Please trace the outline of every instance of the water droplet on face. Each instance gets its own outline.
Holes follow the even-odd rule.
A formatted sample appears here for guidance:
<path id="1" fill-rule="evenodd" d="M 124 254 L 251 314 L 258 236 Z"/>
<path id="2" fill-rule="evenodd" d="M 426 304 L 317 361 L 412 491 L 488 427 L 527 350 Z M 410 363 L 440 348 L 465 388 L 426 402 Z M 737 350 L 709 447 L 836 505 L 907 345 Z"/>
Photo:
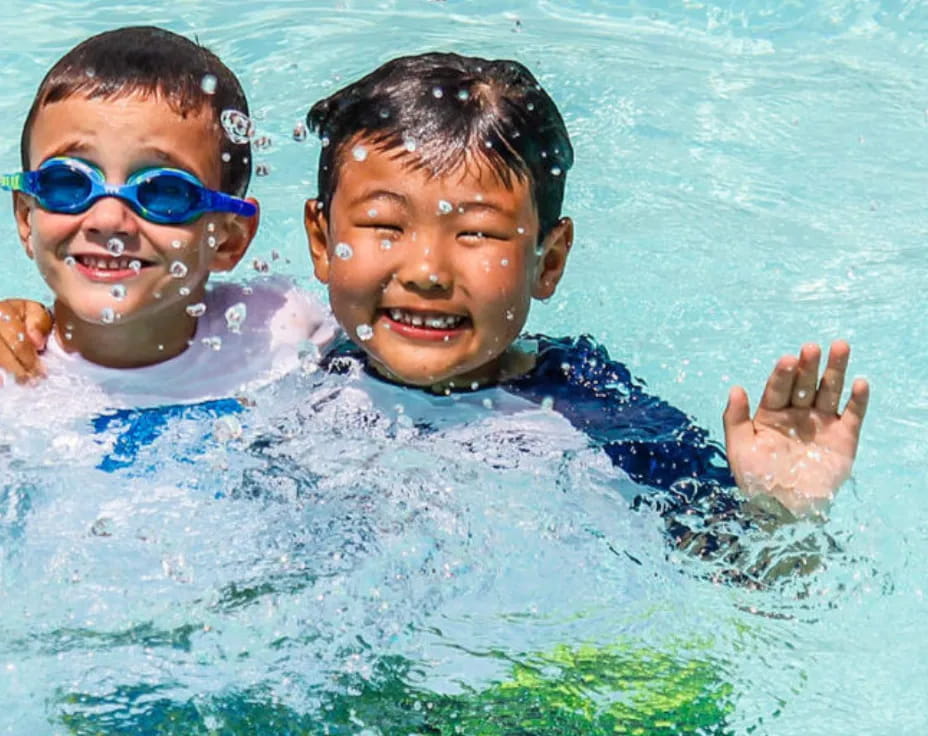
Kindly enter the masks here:
<path id="1" fill-rule="evenodd" d="M 445 200 L 439 200 L 438 205 L 438 214 L 442 214 L 442 215 L 451 213 L 454 209 L 452 204 Z"/>
<path id="2" fill-rule="evenodd" d="M 367 211 L 367 216 L 371 218 L 377 217 L 378 213 L 378 211 L 374 208 L 372 208 Z"/>
<path id="3" fill-rule="evenodd" d="M 207 232 L 211 233 L 215 232 L 216 228 L 216 224 L 213 222 L 209 222 L 207 225 Z"/>
<path id="4" fill-rule="evenodd" d="M 187 314 L 193 317 L 199 317 L 205 314 L 207 308 L 205 304 L 201 302 L 188 305 L 185 310 Z"/>
<path id="5" fill-rule="evenodd" d="M 227 326 L 230 331 L 235 333 L 239 333 L 247 315 L 247 308 L 244 302 L 239 302 L 226 309 L 224 314 Z"/>
<path id="6" fill-rule="evenodd" d="M 439 99 L 443 97 L 443 91 L 441 87 L 434 87 L 432 91 L 432 94 L 435 98 Z"/>
<path id="7" fill-rule="evenodd" d="M 115 311 L 111 308 L 107 307 L 101 310 L 100 319 L 104 324 L 112 324 L 115 319 Z"/>
<path id="8" fill-rule="evenodd" d="M 161 291 L 156 291 L 154 292 L 153 293 L 153 298 L 157 300 L 161 299 L 163 295 Z"/>
<path id="9" fill-rule="evenodd" d="M 508 321 L 510 321 L 514 320 L 514 313 L 512 309 L 507 309 L 505 313 L 505 316 Z"/>
<path id="10" fill-rule="evenodd" d="M 171 246 L 176 249 L 182 248 L 184 244 L 181 240 L 177 239 L 176 239 L 171 242 Z"/>
<path id="11" fill-rule="evenodd" d="M 124 285 L 120 284 L 114 284 L 111 289 L 110 292 L 114 299 L 120 301 L 124 299 L 126 295 L 126 289 Z"/>
<path id="12" fill-rule="evenodd" d="M 220 118 L 220 122 L 225 132 L 228 139 L 235 144 L 244 144 L 248 142 L 254 134 L 254 126 L 249 117 L 240 111 L 232 109 L 227 109 L 222 111 Z"/>
<path id="13" fill-rule="evenodd" d="M 183 263 L 179 261 L 173 261 L 169 267 L 169 271 L 172 277 L 180 279 L 185 277 L 188 273 L 188 267 Z"/>
<path id="14" fill-rule="evenodd" d="M 307 129 L 304 123 L 299 122 L 294 126 L 292 135 L 293 139 L 298 142 L 306 141 L 308 134 Z"/>
<path id="15" fill-rule="evenodd" d="M 520 226 L 518 227 L 517 228 L 517 233 L 520 234 L 520 235 L 525 233 L 525 228 Z"/>
<path id="16" fill-rule="evenodd" d="M 352 156 L 356 161 L 360 162 L 364 161 L 367 157 L 368 153 L 366 148 L 361 145 L 356 145 L 352 150 Z"/>
<path id="17" fill-rule="evenodd" d="M 412 138 L 406 137 L 408 138 L 404 138 L 404 148 L 409 152 L 413 152 L 417 150 L 417 142 Z"/>
<path id="18" fill-rule="evenodd" d="M 528 111 L 532 111 L 536 108 L 535 107 L 533 103 L 528 103 L 527 106 L 526 105 Z"/>
<path id="19" fill-rule="evenodd" d="M 382 239 L 380 243 L 380 248 L 383 250 L 389 250 L 392 246 L 392 241 L 388 239 Z"/>
<path id="20" fill-rule="evenodd" d="M 502 267 L 506 267 L 510 264 L 509 259 L 504 258 L 500 260 L 500 264 Z"/>
<path id="21" fill-rule="evenodd" d="M 122 255 L 125 249 L 125 244 L 121 238 L 113 237 L 107 241 L 106 247 L 109 253 L 114 256 L 118 256 Z"/>
<path id="22" fill-rule="evenodd" d="M 157 347 L 158 351 L 163 351 L 164 349 L 164 345 L 162 344 L 158 344 Z"/>
<path id="23" fill-rule="evenodd" d="M 359 324 L 356 329 L 356 333 L 358 338 L 363 341 L 369 341 L 373 336 L 373 330 L 370 324 Z"/>
<path id="24" fill-rule="evenodd" d="M 180 296 L 187 296 L 190 294 L 190 290 L 187 286 L 183 286 L 179 288 L 178 292 Z"/>
<path id="25" fill-rule="evenodd" d="M 353 255 L 353 249 L 348 243 L 340 242 L 336 244 L 334 249 L 335 255 L 342 260 L 349 260 Z"/>
<path id="26" fill-rule="evenodd" d="M 216 248 L 217 242 L 216 238 L 213 236 L 209 236 L 207 239 L 207 243 L 208 247 L 212 249 Z"/>
<path id="27" fill-rule="evenodd" d="M 205 74 L 201 80 L 201 88 L 205 94 L 212 95 L 215 93 L 217 85 L 217 79 L 215 75 L 211 74 Z"/>
<path id="28" fill-rule="evenodd" d="M 430 282 L 434 284 L 438 283 L 439 279 L 438 275 L 433 273 L 431 274 L 430 274 L 428 278 Z"/>
<path id="29" fill-rule="evenodd" d="M 64 264 L 68 267 L 74 267 L 76 264 L 76 259 L 72 256 L 67 256 L 64 260 Z"/>

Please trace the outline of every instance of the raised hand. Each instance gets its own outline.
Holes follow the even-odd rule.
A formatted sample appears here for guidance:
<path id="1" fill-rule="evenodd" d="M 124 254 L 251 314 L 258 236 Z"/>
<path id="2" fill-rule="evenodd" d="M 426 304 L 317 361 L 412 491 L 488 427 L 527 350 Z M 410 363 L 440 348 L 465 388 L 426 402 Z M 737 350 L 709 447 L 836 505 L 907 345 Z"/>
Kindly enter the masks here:
<path id="1" fill-rule="evenodd" d="M 23 382 L 43 376 L 44 370 L 38 353 L 43 350 L 52 327 L 52 317 L 41 303 L 18 299 L 0 300 L 0 369 L 14 376 L 18 382 Z M 0 385 L 3 381 L 3 377 L 0 373 Z"/>
<path id="2" fill-rule="evenodd" d="M 841 339 L 831 345 L 826 367 L 819 382 L 818 376 L 821 351 L 817 344 L 804 344 L 798 356 L 787 355 L 780 358 L 768 380 L 756 414 L 751 418 L 747 394 L 740 386 L 732 388 L 723 418 L 729 464 L 739 488 L 749 497 L 772 496 L 796 516 L 826 509 L 837 490 L 850 475 L 869 398 L 869 385 L 863 378 L 854 381 L 849 399 L 842 413 L 838 411 L 851 347 Z"/>

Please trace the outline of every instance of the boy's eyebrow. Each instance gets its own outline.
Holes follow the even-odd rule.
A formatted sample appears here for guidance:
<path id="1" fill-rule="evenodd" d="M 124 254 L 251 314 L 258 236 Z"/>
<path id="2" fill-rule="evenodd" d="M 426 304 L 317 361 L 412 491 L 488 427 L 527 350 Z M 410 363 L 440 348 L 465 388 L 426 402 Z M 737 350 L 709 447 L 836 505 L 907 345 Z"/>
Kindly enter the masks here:
<path id="1" fill-rule="evenodd" d="M 351 200 L 348 204 L 349 207 L 364 203 L 370 200 L 377 199 L 389 199 L 404 207 L 408 206 L 408 199 L 403 195 L 394 191 L 383 189 L 378 189 L 364 192 Z"/>

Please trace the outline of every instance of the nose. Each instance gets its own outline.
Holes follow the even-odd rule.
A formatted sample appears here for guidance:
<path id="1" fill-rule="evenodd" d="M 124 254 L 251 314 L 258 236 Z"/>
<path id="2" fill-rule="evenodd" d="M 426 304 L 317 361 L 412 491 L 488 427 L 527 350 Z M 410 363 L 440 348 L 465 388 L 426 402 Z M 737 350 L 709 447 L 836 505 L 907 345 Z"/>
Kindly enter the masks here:
<path id="1" fill-rule="evenodd" d="M 104 196 L 92 204 L 84 215 L 83 226 L 89 233 L 107 237 L 115 235 L 130 236 L 137 234 L 138 230 L 138 217 L 132 210 L 127 203 L 116 197 L 110 196 Z"/>
<path id="2" fill-rule="evenodd" d="M 409 257 L 404 258 L 395 273 L 395 277 L 405 288 L 426 296 L 444 296 L 452 291 L 454 282 L 448 249 L 440 245 L 433 244 L 407 251 Z"/>

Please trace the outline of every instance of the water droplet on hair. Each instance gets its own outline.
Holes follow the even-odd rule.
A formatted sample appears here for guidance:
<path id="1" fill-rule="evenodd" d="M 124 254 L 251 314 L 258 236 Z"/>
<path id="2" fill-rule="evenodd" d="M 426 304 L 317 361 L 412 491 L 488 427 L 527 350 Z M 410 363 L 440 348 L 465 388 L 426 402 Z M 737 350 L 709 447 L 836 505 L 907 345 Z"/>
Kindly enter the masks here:
<path id="1" fill-rule="evenodd" d="M 183 263 L 179 261 L 174 261 L 170 264 L 169 271 L 174 278 L 184 278 L 188 273 L 188 267 Z"/>
<path id="2" fill-rule="evenodd" d="M 356 333 L 359 339 L 363 341 L 369 341 L 373 336 L 373 328 L 368 324 L 359 324 L 356 329 Z"/>
<path id="3" fill-rule="evenodd" d="M 254 134 L 254 126 L 249 117 L 240 111 L 232 109 L 227 109 L 222 111 L 220 118 L 220 122 L 229 140 L 235 144 L 245 144 L 251 139 Z"/>
<path id="4" fill-rule="evenodd" d="M 201 302 L 192 304 L 188 305 L 185 310 L 187 314 L 193 317 L 199 317 L 203 315 L 208 310 L 205 304 Z"/>
<path id="5" fill-rule="evenodd" d="M 116 316 L 115 312 L 112 308 L 106 307 L 101 310 L 100 319 L 102 323 L 107 324 L 112 324 L 115 320 Z"/>
<path id="6" fill-rule="evenodd" d="M 123 240 L 117 237 L 112 237 L 107 241 L 106 248 L 110 254 L 118 257 L 125 251 L 125 244 Z"/>
<path id="7" fill-rule="evenodd" d="M 460 89 L 457 94 L 457 98 L 462 101 L 466 101 L 470 96 L 468 91 L 464 89 Z"/>
<path id="8" fill-rule="evenodd" d="M 183 286 L 179 288 L 178 292 L 180 296 L 187 296 L 191 293 L 189 287 Z"/>
<path id="9" fill-rule="evenodd" d="M 205 74 L 201 80 L 201 88 L 205 94 L 212 95 L 215 93 L 218 81 L 215 75 L 211 74 Z"/>
<path id="10" fill-rule="evenodd" d="M 435 86 L 432 90 L 432 94 L 434 97 L 439 99 L 443 97 L 443 91 L 441 87 L 440 87 Z"/>
<path id="11" fill-rule="evenodd" d="M 116 284 L 111 287 L 110 292 L 114 299 L 120 301 L 124 299 L 127 293 L 126 288 L 123 284 Z"/>
<path id="12" fill-rule="evenodd" d="M 76 259 L 72 256 L 67 256 L 64 260 L 64 264 L 68 267 L 74 267 L 76 264 Z"/>
<path id="13" fill-rule="evenodd" d="M 267 273 L 269 270 L 269 264 L 265 261 L 256 258 L 252 262 L 252 266 L 254 270 L 260 273 Z"/>
<path id="14" fill-rule="evenodd" d="M 255 168 L 255 175 L 261 177 L 269 175 L 271 171 L 270 165 L 262 162 L 257 164 Z"/>
<path id="15" fill-rule="evenodd" d="M 335 255 L 342 260 L 349 260 L 353 255 L 353 249 L 348 243 L 340 242 L 336 244 L 334 249 Z"/>
<path id="16" fill-rule="evenodd" d="M 530 103 L 527 103 L 526 107 L 528 111 L 532 111 L 536 108 L 535 107 L 534 103 L 528 102 Z"/>
<path id="17" fill-rule="evenodd" d="M 327 136 L 322 136 L 320 140 L 320 145 L 324 148 L 329 146 L 331 142 L 329 137 Z"/>
<path id="18" fill-rule="evenodd" d="M 403 144 L 405 149 L 409 152 L 413 152 L 417 150 L 417 144 L 416 140 L 410 137 L 405 137 Z"/>
<path id="19" fill-rule="evenodd" d="M 308 136 L 308 132 L 306 127 L 304 123 L 298 122 L 293 129 L 292 136 L 294 141 L 300 142 L 305 141 Z"/>
<path id="20" fill-rule="evenodd" d="M 493 142 L 490 140 L 486 140 L 484 143 L 485 148 L 489 148 L 488 149 L 493 147 Z"/>
<path id="21" fill-rule="evenodd" d="M 231 154 L 228 152 L 223 152 L 221 155 L 221 160 L 225 163 L 227 163 L 231 161 Z"/>
<path id="22" fill-rule="evenodd" d="M 247 315 L 247 308 L 244 302 L 239 302 L 227 308 L 224 314 L 227 326 L 230 331 L 235 333 L 239 333 Z"/>
<path id="23" fill-rule="evenodd" d="M 380 242 L 380 248 L 383 250 L 387 250 L 391 249 L 392 245 L 392 241 L 388 239 L 382 239 Z"/>
<path id="24" fill-rule="evenodd" d="M 452 204 L 445 200 L 439 200 L 438 205 L 438 214 L 442 214 L 442 215 L 451 213 L 454 209 Z"/>
<path id="25" fill-rule="evenodd" d="M 554 166 L 551 170 L 551 174 L 556 177 L 561 175 L 563 170 L 559 167 Z"/>
<path id="26" fill-rule="evenodd" d="M 380 109 L 379 114 L 380 118 L 385 120 L 389 118 L 390 114 L 389 110 L 385 109 Z"/>
<path id="27" fill-rule="evenodd" d="M 368 153 L 366 148 L 361 145 L 356 145 L 352 150 L 352 156 L 356 161 L 360 162 L 364 161 L 367 157 Z"/>

